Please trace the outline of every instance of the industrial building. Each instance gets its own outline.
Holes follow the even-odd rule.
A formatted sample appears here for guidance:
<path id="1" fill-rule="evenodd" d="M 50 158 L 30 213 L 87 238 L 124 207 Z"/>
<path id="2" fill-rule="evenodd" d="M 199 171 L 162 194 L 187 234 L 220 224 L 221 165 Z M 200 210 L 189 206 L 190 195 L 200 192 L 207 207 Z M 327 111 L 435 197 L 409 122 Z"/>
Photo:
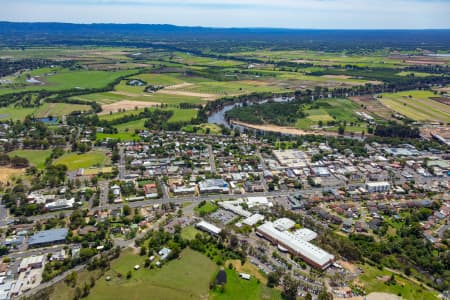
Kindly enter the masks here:
<path id="1" fill-rule="evenodd" d="M 304 239 L 311 239 L 313 236 L 312 231 L 301 231 L 298 233 L 288 231 L 294 221 L 287 219 L 281 219 L 274 222 L 267 222 L 257 227 L 256 232 L 259 236 L 264 237 L 275 245 L 277 245 L 279 250 L 288 252 L 294 255 L 298 255 L 307 263 L 316 268 L 323 270 L 330 266 L 334 261 L 335 257 L 322 249 L 312 244 Z"/>
<path id="2" fill-rule="evenodd" d="M 68 233 L 68 229 L 66 228 L 61 228 L 57 229 L 52 229 L 38 232 L 31 236 L 28 241 L 28 245 L 30 248 L 47 246 L 65 242 Z"/>

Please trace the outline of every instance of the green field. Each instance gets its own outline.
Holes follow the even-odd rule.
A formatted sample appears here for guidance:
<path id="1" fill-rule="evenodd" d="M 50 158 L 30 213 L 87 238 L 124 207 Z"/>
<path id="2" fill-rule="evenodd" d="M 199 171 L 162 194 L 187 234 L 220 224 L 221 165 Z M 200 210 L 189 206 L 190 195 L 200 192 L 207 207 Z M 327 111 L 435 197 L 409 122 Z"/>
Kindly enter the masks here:
<path id="1" fill-rule="evenodd" d="M 198 233 L 202 233 L 193 226 L 189 226 L 184 228 L 183 228 L 181 232 L 181 235 L 183 239 L 191 240 L 195 239 L 195 237 Z"/>
<path id="2" fill-rule="evenodd" d="M 402 76 L 409 76 L 414 75 L 416 77 L 422 77 L 435 76 L 435 74 L 428 73 L 422 72 L 415 72 L 403 71 L 398 73 L 395 75 Z"/>
<path id="3" fill-rule="evenodd" d="M 195 125 L 188 125 L 182 128 L 182 132 L 183 131 L 190 133 L 205 134 L 209 131 L 209 135 L 210 134 L 214 135 L 221 134 L 222 130 L 221 127 L 215 124 L 205 123 L 201 123 L 203 124 Z"/>
<path id="4" fill-rule="evenodd" d="M 216 265 L 204 255 L 189 249 L 185 249 L 181 254 L 181 258 L 167 263 L 160 269 L 149 270 L 142 268 L 137 271 L 133 271 L 133 266 L 137 264 L 143 265 L 144 258 L 136 255 L 129 251 L 122 254 L 120 258 L 112 263 L 111 270 L 106 272 L 106 275 L 112 277 L 112 281 L 106 281 L 105 277 L 101 277 L 86 299 L 93 300 L 138 300 L 148 298 L 159 300 L 207 299 L 209 291 L 209 281 L 217 269 Z M 127 280 L 124 275 L 130 270 L 132 270 L 132 278 Z M 116 273 L 120 273 L 124 276 L 119 279 Z"/>
<path id="5" fill-rule="evenodd" d="M 61 164 L 66 165 L 69 171 L 76 170 L 80 168 L 87 168 L 95 166 L 102 166 L 108 163 L 109 159 L 104 152 L 100 151 L 89 151 L 91 152 L 81 154 L 75 153 L 69 153 L 62 156 L 53 162 L 56 164 Z"/>
<path id="6" fill-rule="evenodd" d="M 328 121 L 347 121 L 346 131 L 353 132 L 360 132 L 366 129 L 365 123 L 359 121 L 355 111 L 358 110 L 358 106 L 348 99 L 321 99 L 316 101 L 311 105 L 307 105 L 303 111 L 308 115 L 304 118 L 297 119 L 296 127 L 305 130 L 311 129 L 311 126 L 318 126 L 320 121 L 322 121 L 323 127 L 326 127 Z M 324 129 L 336 132 L 337 126 L 332 126 Z"/>
<path id="7" fill-rule="evenodd" d="M 27 115 L 32 115 L 39 118 L 50 116 L 61 117 L 59 116 L 67 115 L 74 111 L 87 111 L 91 109 L 91 107 L 87 105 L 72 104 L 62 103 L 45 103 L 37 107 L 16 107 L 11 105 L 7 107 L 0 107 L 0 119 L 11 119 L 15 121 L 18 120 L 24 120 Z"/>
<path id="8" fill-rule="evenodd" d="M 76 88 L 78 89 L 99 88 L 104 87 L 109 83 L 122 76 L 130 75 L 134 72 L 133 70 L 117 71 L 87 71 L 83 70 L 77 71 L 66 69 L 54 68 L 56 69 L 43 68 L 34 70 L 29 73 L 24 73 L 17 77 L 13 86 L 0 87 L 0 94 L 4 94 L 25 91 L 41 90 L 43 89 L 53 91 L 64 90 Z M 27 74 L 32 76 L 44 84 L 34 85 L 26 84 L 26 78 Z"/>
<path id="9" fill-rule="evenodd" d="M 382 98 L 379 99 L 381 103 L 396 112 L 416 121 L 432 121 L 446 123 L 450 123 L 450 106 L 438 102 L 429 98 L 434 97 L 440 97 L 429 91 L 419 91 L 415 90 L 413 91 L 408 91 L 396 93 L 388 93 L 382 94 Z"/>
<path id="10" fill-rule="evenodd" d="M 380 270 L 375 267 L 372 267 L 368 265 L 363 265 L 362 268 L 365 272 L 359 277 L 359 281 L 362 283 L 368 294 L 372 292 L 382 292 L 391 293 L 397 295 L 401 295 L 404 299 L 409 300 L 434 300 L 438 299 L 437 295 L 424 288 L 422 288 L 409 280 L 396 275 L 395 274 L 395 278 L 397 283 L 394 285 L 389 285 L 384 282 L 393 274 L 391 272 L 384 270 Z"/>
<path id="11" fill-rule="evenodd" d="M 282 299 L 280 292 L 274 289 L 267 288 L 263 283 L 258 282 L 253 275 L 250 280 L 245 280 L 240 278 L 238 273 L 235 270 L 226 269 L 227 278 L 227 282 L 225 286 L 225 292 L 216 291 L 212 292 L 209 299 L 214 300 L 239 300 L 243 299 L 247 300 L 274 299 Z"/>
<path id="12" fill-rule="evenodd" d="M 17 156 L 27 158 L 30 163 L 30 165 L 32 165 L 38 168 L 44 168 L 45 164 L 45 160 L 49 157 L 50 157 L 52 151 L 50 150 L 16 150 L 11 152 L 7 153 L 10 157 Z"/>
<path id="13" fill-rule="evenodd" d="M 202 216 L 203 215 L 209 214 L 216 211 L 218 209 L 218 205 L 215 203 L 211 201 L 206 201 L 206 202 L 203 206 L 199 207 L 196 207 L 195 210 L 198 214 Z"/>

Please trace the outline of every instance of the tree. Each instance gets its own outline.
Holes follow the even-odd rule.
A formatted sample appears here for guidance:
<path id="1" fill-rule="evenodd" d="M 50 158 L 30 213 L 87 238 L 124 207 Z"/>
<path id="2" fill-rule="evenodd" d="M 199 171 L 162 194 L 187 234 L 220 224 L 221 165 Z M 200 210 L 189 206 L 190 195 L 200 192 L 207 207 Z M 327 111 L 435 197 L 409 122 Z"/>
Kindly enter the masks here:
<path id="1" fill-rule="evenodd" d="M 267 286 L 272 288 L 278 286 L 281 278 L 281 276 L 280 272 L 276 271 L 277 272 L 272 272 L 268 274 L 268 277 Z"/>
<path id="2" fill-rule="evenodd" d="M 290 275 L 286 275 L 283 279 L 283 295 L 285 299 L 291 300 L 295 300 L 297 296 L 297 292 L 299 287 L 299 283 L 298 281 L 293 279 Z"/>
<path id="3" fill-rule="evenodd" d="M 126 278 L 129 279 L 132 277 L 132 273 L 131 270 L 129 270 L 126 275 Z"/>
<path id="4" fill-rule="evenodd" d="M 131 210 L 130 206 L 126 205 L 124 205 L 123 208 L 123 215 L 126 216 L 130 215 L 131 214 Z"/>
<path id="5" fill-rule="evenodd" d="M 333 295 L 325 290 L 322 290 L 318 295 L 318 300 L 333 300 Z"/>
<path id="6" fill-rule="evenodd" d="M 312 295 L 308 292 L 305 297 L 304 300 L 312 300 Z"/>

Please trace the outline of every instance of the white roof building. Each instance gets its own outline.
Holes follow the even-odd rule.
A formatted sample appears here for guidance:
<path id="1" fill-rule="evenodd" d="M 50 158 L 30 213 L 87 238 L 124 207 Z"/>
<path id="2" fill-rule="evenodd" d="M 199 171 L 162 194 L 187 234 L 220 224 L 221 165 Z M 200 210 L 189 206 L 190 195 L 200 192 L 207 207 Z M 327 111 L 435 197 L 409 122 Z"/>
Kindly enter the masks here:
<path id="1" fill-rule="evenodd" d="M 264 220 L 264 216 L 259 214 L 253 214 L 253 215 L 243 220 L 242 223 L 249 226 L 252 226 L 258 223 L 259 222 Z"/>
<path id="2" fill-rule="evenodd" d="M 284 221 L 267 222 L 257 228 L 257 234 L 266 238 L 279 247 L 279 249 L 284 249 L 290 252 L 291 254 L 300 256 L 304 260 L 311 265 L 322 270 L 325 269 L 333 263 L 335 257 L 322 249 L 306 241 L 302 238 L 302 234 L 298 235 L 295 234 L 283 229 L 283 224 L 287 224 L 288 222 L 282 219 Z"/>
<path id="3" fill-rule="evenodd" d="M 202 230 L 211 234 L 217 235 L 221 232 L 221 228 L 218 227 L 205 221 L 202 221 L 198 223 L 197 222 L 196 227 L 201 230 Z"/>

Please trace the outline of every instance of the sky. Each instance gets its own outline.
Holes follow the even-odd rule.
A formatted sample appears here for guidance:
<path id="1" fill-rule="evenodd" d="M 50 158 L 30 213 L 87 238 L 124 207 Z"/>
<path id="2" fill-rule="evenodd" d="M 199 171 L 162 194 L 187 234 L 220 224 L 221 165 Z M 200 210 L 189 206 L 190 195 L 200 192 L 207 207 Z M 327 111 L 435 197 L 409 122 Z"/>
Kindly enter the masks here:
<path id="1" fill-rule="evenodd" d="M 230 27 L 258 27 L 336 29 L 413 29 L 450 28 L 450 0 L 0 0 L 0 21 L 41 21 L 83 23 L 123 23 L 168 24 L 192 26 Z"/>

